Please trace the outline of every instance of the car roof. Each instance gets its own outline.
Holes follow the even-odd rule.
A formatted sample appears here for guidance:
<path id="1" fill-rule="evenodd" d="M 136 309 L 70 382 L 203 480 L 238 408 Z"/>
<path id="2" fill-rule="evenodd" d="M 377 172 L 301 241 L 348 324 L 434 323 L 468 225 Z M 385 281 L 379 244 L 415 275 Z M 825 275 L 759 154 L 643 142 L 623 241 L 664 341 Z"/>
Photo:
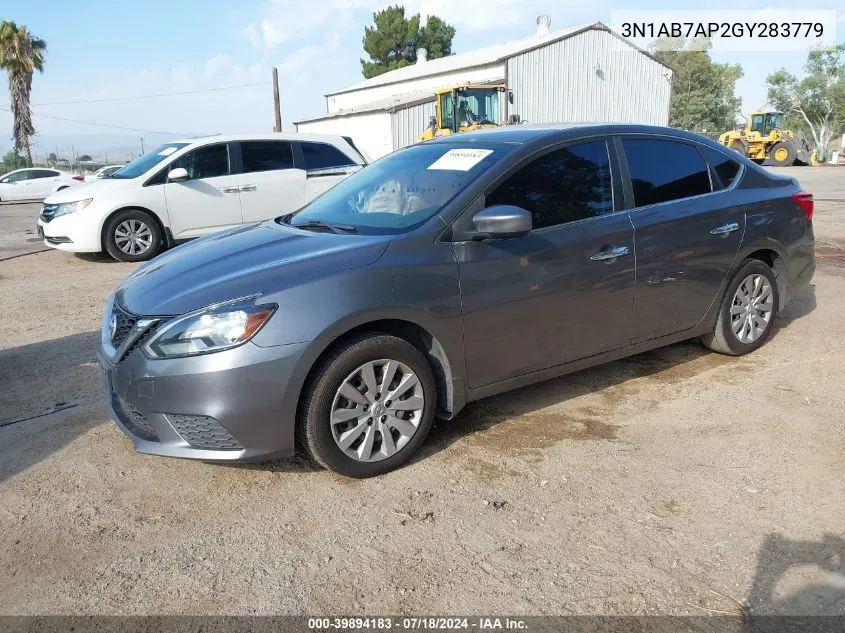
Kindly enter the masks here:
<path id="1" fill-rule="evenodd" d="M 213 142 L 252 141 L 271 140 L 298 141 L 329 142 L 333 143 L 340 142 L 345 143 L 341 135 L 316 134 L 298 133 L 270 132 L 268 133 L 238 134 L 229 134 L 213 135 L 194 138 L 190 138 L 176 139 L 170 142 L 177 143 L 202 144 Z"/>
<path id="2" fill-rule="evenodd" d="M 62 170 L 55 168 L 51 167 L 35 166 L 32 167 L 28 167 L 18 168 L 5 173 L 0 175 L 8 175 L 19 172 L 23 171 L 36 170 L 46 170 L 59 172 L 63 174 Z"/>
<path id="3" fill-rule="evenodd" d="M 447 144 L 476 142 L 495 143 L 524 144 L 544 138 L 548 140 L 564 140 L 592 134 L 630 134 L 635 133 L 668 135 L 700 142 L 708 141 L 704 137 L 682 130 L 668 127 L 625 123 L 552 123 L 548 124 L 530 124 L 508 125 L 440 137 L 426 142 Z"/>

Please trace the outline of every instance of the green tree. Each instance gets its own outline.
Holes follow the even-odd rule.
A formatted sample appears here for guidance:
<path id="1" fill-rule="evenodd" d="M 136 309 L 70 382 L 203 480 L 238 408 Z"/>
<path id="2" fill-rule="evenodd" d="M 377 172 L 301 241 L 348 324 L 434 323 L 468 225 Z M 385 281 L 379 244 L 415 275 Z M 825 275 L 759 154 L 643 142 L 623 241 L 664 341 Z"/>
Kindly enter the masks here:
<path id="1" fill-rule="evenodd" d="M 29 139 L 36 133 L 31 118 L 30 98 L 33 72 L 43 72 L 46 44 L 43 40 L 32 36 L 25 25 L 18 26 L 13 21 L 1 21 L 0 26 L 0 69 L 5 69 L 7 72 L 13 122 L 13 135 L 16 150 L 23 152 L 27 165 L 32 166 L 32 160 Z"/>
<path id="2" fill-rule="evenodd" d="M 84 155 L 78 156 L 78 160 L 84 162 L 89 162 L 93 161 L 91 156 L 87 154 L 82 154 Z"/>
<path id="3" fill-rule="evenodd" d="M 708 52 L 712 45 L 708 39 L 660 38 L 651 46 L 654 56 L 673 70 L 672 94 L 669 121 L 670 126 L 695 132 L 715 138 L 724 131 L 733 128 L 735 118 L 741 107 L 741 99 L 735 95 L 735 82 L 744 75 L 740 64 L 720 64 L 712 61 Z"/>
<path id="4" fill-rule="evenodd" d="M 26 159 L 19 154 L 16 150 L 12 149 L 5 154 L 2 159 L 3 164 L 2 167 L 2 172 L 5 173 L 10 171 L 28 166 Z"/>
<path id="5" fill-rule="evenodd" d="M 51 152 L 48 156 L 48 164 L 55 166 L 57 164 L 58 160 L 58 159 L 57 155 L 53 152 Z"/>
<path id="6" fill-rule="evenodd" d="M 845 126 L 845 42 L 833 48 L 810 50 L 805 67 L 805 77 L 799 78 L 782 69 L 767 76 L 768 92 L 768 99 L 776 108 L 801 119 L 809 130 L 819 151 L 823 152 L 828 146 L 833 136 L 841 132 Z"/>
<path id="7" fill-rule="evenodd" d="M 420 14 L 415 14 L 406 19 L 404 7 L 396 5 L 373 14 L 373 26 L 366 26 L 363 41 L 364 51 L 369 55 L 370 61 L 361 59 L 363 77 L 370 78 L 388 71 L 404 67 L 417 61 L 417 49 L 424 47 L 427 51 L 427 58 L 432 59 L 450 55 L 455 28 L 436 16 L 429 16 L 425 26 L 420 26 Z"/>

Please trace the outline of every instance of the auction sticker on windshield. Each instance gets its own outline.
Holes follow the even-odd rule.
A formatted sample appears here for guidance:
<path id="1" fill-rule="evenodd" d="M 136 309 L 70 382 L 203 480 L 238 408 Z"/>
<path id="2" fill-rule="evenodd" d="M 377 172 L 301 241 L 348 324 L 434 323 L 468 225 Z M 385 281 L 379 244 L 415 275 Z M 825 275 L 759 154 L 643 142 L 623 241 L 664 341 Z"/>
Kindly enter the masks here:
<path id="1" fill-rule="evenodd" d="M 448 151 L 426 169 L 431 170 L 444 170 L 467 171 L 493 152 L 493 150 L 485 149 L 453 149 Z"/>
<path id="2" fill-rule="evenodd" d="M 180 147 L 168 147 L 158 153 L 161 156 L 165 156 L 165 157 L 170 155 L 177 151 Z"/>

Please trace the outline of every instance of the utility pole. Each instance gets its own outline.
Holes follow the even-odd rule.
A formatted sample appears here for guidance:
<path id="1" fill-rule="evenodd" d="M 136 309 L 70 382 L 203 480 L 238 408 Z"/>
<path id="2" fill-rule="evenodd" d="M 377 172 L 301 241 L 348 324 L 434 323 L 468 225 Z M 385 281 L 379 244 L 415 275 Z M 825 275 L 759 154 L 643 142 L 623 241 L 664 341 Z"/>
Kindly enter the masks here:
<path id="1" fill-rule="evenodd" d="M 144 151 L 144 141 L 143 137 L 139 137 L 141 146 L 141 154 L 142 156 L 145 152 Z"/>
<path id="2" fill-rule="evenodd" d="M 278 71 L 276 67 L 272 67 L 272 75 L 273 91 L 274 103 L 275 123 L 274 132 L 282 132 L 282 127 L 280 109 L 280 101 L 278 79 Z"/>

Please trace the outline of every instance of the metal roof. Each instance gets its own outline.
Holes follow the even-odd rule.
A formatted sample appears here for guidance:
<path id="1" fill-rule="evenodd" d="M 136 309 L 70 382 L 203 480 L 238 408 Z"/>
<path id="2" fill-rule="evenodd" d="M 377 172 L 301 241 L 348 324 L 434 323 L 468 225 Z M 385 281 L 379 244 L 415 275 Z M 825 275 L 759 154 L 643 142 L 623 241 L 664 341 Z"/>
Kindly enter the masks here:
<path id="1" fill-rule="evenodd" d="M 335 118 L 351 115 L 381 111 L 390 112 L 403 108 L 435 100 L 435 96 L 433 90 L 423 90 L 389 97 L 364 104 L 356 107 L 340 110 L 333 112 L 301 119 L 294 122 L 296 124 Z"/>
<path id="2" fill-rule="evenodd" d="M 603 24 L 598 22 L 593 24 L 579 26 L 553 32 L 543 35 L 536 35 L 526 38 L 489 46 L 462 53 L 415 63 L 396 70 L 390 71 L 326 95 L 331 96 L 415 79 L 440 74 L 471 67 L 483 66 L 499 62 L 518 54 L 561 40 L 590 29 L 611 30 Z"/>

